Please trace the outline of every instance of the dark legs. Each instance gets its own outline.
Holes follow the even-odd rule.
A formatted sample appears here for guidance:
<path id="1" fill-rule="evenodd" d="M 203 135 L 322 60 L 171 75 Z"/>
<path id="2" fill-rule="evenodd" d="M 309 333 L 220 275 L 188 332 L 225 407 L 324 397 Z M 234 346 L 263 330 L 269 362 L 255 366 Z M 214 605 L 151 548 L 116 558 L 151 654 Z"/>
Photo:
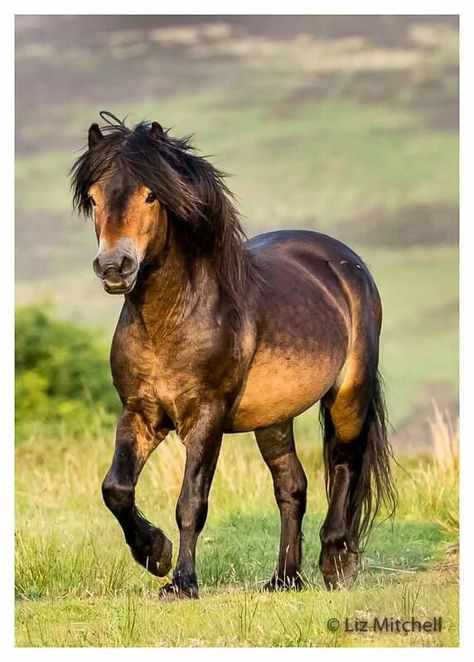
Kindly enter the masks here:
<path id="1" fill-rule="evenodd" d="M 384 454 L 384 447 L 386 443 L 384 426 L 380 427 L 377 422 L 380 417 L 374 410 L 373 400 L 375 389 L 369 374 L 358 387 L 354 382 L 354 376 L 349 372 L 340 388 L 321 402 L 321 410 L 324 435 L 324 461 L 329 504 L 326 518 L 320 532 L 321 548 L 319 563 L 327 589 L 333 589 L 352 586 L 357 576 L 359 567 L 359 551 L 361 532 L 361 518 L 364 512 L 369 515 L 372 507 L 371 484 L 375 464 L 372 455 L 374 446 L 380 448 L 380 456 Z"/>
<path id="2" fill-rule="evenodd" d="M 306 507 L 306 494 L 307 482 L 305 474 L 295 451 L 293 432 L 293 420 L 254 432 L 263 457 L 272 474 L 275 496 L 280 511 L 281 525 L 280 547 L 277 568 L 275 574 L 265 587 L 268 591 L 280 588 L 300 588 L 301 584 L 300 568 L 301 564 L 301 526 Z"/>
<path id="3" fill-rule="evenodd" d="M 332 589 L 351 586 L 357 577 L 359 562 L 358 520 L 360 515 L 354 507 L 357 485 L 361 470 L 361 453 L 357 439 L 348 443 L 338 442 L 337 437 L 333 437 L 326 448 L 329 489 L 329 505 L 326 518 L 320 532 L 321 550 L 319 564 L 327 588 Z"/>
<path id="4" fill-rule="evenodd" d="M 120 420 L 117 430 L 115 451 L 112 463 L 102 485 L 103 498 L 107 506 L 118 520 L 124 532 L 125 538 L 135 560 L 156 576 L 163 576 L 170 572 L 172 545 L 160 529 L 155 527 L 142 516 L 135 504 L 135 487 L 141 471 L 151 453 L 166 435 L 165 431 L 156 436 L 152 436 L 139 416 L 125 411 Z"/>
<path id="5" fill-rule="evenodd" d="M 140 416 L 134 413 L 124 412 L 117 427 L 116 446 L 112 464 L 102 484 L 104 501 L 120 523 L 134 559 L 156 576 L 165 576 L 171 569 L 172 544 L 163 533 L 144 518 L 135 505 L 135 487 L 141 471 L 151 453 L 166 436 L 167 429 L 152 435 Z M 186 447 L 186 464 L 182 488 L 176 511 L 177 521 L 180 533 L 180 544 L 178 558 L 172 581 L 162 589 L 161 594 L 182 597 L 199 597 L 195 567 L 196 544 L 198 537 L 204 526 L 207 516 L 209 491 L 216 466 L 222 439 L 220 420 L 216 414 L 202 410 L 200 421 L 182 437 Z"/>
<path id="6" fill-rule="evenodd" d="M 176 516 L 180 534 L 180 542 L 178 558 L 171 582 L 161 590 L 162 597 L 170 596 L 198 598 L 198 586 L 195 567 L 196 547 L 197 541 L 206 521 L 208 509 L 208 497 L 217 462 L 222 440 L 222 432 L 206 435 L 204 441 L 199 437 L 186 439 L 186 463 L 182 487 L 176 510 Z"/>
<path id="7" fill-rule="evenodd" d="M 381 505 L 384 504 L 390 515 L 395 512 L 397 497 L 391 474 L 391 448 L 388 440 L 384 399 L 378 375 L 368 377 L 357 385 L 353 382 L 354 374 L 348 376 L 337 393 L 321 403 L 324 420 L 324 455 L 329 501 L 328 513 L 320 534 L 322 546 L 320 564 L 327 588 L 350 587 L 356 579 L 359 562 L 359 548 L 365 541 Z"/>

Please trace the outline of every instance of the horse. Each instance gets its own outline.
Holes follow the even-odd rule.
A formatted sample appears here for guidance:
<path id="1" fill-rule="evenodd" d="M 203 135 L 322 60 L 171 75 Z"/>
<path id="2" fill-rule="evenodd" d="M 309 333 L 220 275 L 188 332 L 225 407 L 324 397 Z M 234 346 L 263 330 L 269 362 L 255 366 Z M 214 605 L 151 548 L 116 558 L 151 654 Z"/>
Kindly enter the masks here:
<path id="1" fill-rule="evenodd" d="M 327 589 L 349 588 L 357 578 L 364 546 L 381 505 L 393 514 L 397 498 L 390 467 L 392 454 L 387 435 L 386 411 L 378 364 L 382 312 L 380 296 L 368 268 L 351 248 L 328 235 L 306 230 L 277 230 L 246 239 L 234 197 L 225 182 L 225 175 L 192 148 L 190 136 L 175 138 L 157 122 L 141 122 L 131 128 L 111 113 L 102 110 L 103 127 L 94 122 L 88 130 L 88 144 L 70 169 L 74 210 L 93 218 L 99 249 L 92 266 L 107 293 L 125 297 L 112 342 L 110 359 L 113 382 L 122 403 L 112 463 L 102 484 L 103 500 L 119 523 L 135 560 L 158 578 L 169 574 L 172 566 L 172 543 L 160 529 L 149 522 L 135 504 L 135 488 L 141 471 L 151 454 L 173 429 L 185 446 L 185 470 L 176 510 L 180 549 L 172 577 L 159 593 L 164 598 L 197 598 L 196 546 L 207 517 L 209 492 L 225 433 L 253 431 L 262 456 L 269 469 L 280 514 L 281 534 L 277 565 L 264 590 L 300 589 L 304 584 L 301 573 L 302 551 L 302 522 L 306 507 L 307 478 L 295 450 L 293 419 L 319 401 L 323 435 L 324 471 L 328 508 L 320 533 L 319 566 Z"/>

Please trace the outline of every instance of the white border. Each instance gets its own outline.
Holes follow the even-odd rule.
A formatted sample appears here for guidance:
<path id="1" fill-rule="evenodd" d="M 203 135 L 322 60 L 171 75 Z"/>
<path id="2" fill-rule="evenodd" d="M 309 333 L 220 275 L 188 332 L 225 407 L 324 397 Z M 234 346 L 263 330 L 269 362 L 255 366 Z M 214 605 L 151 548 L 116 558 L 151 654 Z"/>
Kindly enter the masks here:
<path id="1" fill-rule="evenodd" d="M 207 660 L 225 655 L 228 659 L 240 657 L 243 649 L 170 649 L 27 649 L 14 649 L 13 622 L 13 534 L 14 530 L 13 499 L 14 488 L 13 403 L 14 224 L 13 168 L 14 160 L 14 14 L 322 14 L 461 14 L 461 20 L 461 243 L 461 297 L 466 303 L 461 309 L 461 417 L 462 471 L 461 483 L 462 505 L 471 502 L 473 481 L 471 474 L 474 465 L 472 423 L 467 417 L 471 405 L 468 380 L 472 369 L 474 330 L 471 325 L 470 283 L 474 283 L 474 261 L 470 253 L 474 245 L 473 166 L 472 160 L 474 110 L 472 100 L 472 89 L 474 54 L 474 37 L 471 2 L 424 2 L 417 0 L 340 2 L 314 2 L 295 0 L 290 4 L 244 0 L 221 3 L 205 0 L 198 2 L 175 0 L 172 4 L 135 0 L 132 4 L 108 3 L 86 0 L 68 3 L 66 13 L 64 2 L 57 1 L 4 3 L 0 9 L 0 29 L 2 90 L 0 144 L 3 180 L 10 183 L 2 192 L 2 253 L 0 257 L 0 281 L 2 288 L 2 316 L 0 326 L 0 359 L 1 373 L 0 394 L 1 420 L 0 494 L 2 530 L 0 554 L 0 650 L 6 659 L 23 660 L 32 657 L 48 660 L 66 656 L 73 659 L 96 653 L 119 662 L 130 655 L 139 655 L 143 659 L 155 659 L 157 655 L 178 659 L 191 656 Z M 474 648 L 473 626 L 470 622 L 473 580 L 472 559 L 472 522 L 469 516 L 462 518 L 461 649 L 407 649 L 409 656 L 436 658 L 457 657 Z M 358 659 L 379 658 L 381 649 L 270 649 L 269 653 L 274 659 L 296 655 L 310 659 L 328 655 L 335 659 Z M 383 656 L 398 658 L 406 649 L 386 648 Z M 245 649 L 245 655 L 255 658 L 263 654 L 263 649 Z"/>

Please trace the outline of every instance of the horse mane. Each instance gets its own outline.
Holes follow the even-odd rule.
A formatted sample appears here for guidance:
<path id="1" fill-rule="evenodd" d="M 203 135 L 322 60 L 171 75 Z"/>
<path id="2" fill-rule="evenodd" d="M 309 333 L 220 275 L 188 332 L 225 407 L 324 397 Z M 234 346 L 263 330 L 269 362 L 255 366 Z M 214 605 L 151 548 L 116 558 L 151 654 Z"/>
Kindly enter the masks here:
<path id="1" fill-rule="evenodd" d="M 171 216 L 171 221 L 179 225 L 193 252 L 207 258 L 214 271 L 221 289 L 238 309 L 245 309 L 246 303 L 244 295 L 251 269 L 251 262 L 243 244 L 246 237 L 234 201 L 234 197 L 224 181 L 225 174 L 217 169 L 203 157 L 196 154 L 191 144 L 191 136 L 175 138 L 157 124 L 142 121 L 130 129 L 113 114 L 103 111 L 99 114 L 106 123 L 101 129 L 103 137 L 76 160 L 70 171 L 74 209 L 87 216 L 92 215 L 92 206 L 88 193 L 90 186 L 95 182 L 117 174 L 121 174 L 153 191 Z"/>

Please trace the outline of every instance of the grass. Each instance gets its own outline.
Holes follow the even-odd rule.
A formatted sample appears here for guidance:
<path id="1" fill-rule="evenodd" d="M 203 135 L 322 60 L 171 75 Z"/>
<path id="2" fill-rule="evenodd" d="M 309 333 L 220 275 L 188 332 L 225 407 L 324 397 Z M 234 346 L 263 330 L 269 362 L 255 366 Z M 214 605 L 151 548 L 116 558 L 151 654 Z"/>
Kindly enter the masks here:
<path id="1" fill-rule="evenodd" d="M 304 526 L 305 590 L 298 594 L 266 595 L 258 591 L 273 569 L 278 548 L 279 518 L 274 503 L 270 476 L 249 434 L 226 437 L 211 493 L 209 519 L 198 546 L 198 567 L 202 600 L 162 605 L 156 593 L 163 580 L 156 580 L 132 561 L 118 526 L 101 502 L 100 483 L 112 455 L 112 430 L 98 419 L 73 440 L 66 431 L 44 431 L 22 442 L 17 449 L 16 552 L 17 646 L 232 646 L 457 645 L 457 591 L 456 556 L 450 555 L 458 543 L 457 467 L 457 432 L 441 412 L 435 409 L 433 421 L 434 457 L 403 459 L 406 470 L 395 468 L 401 503 L 396 520 L 376 526 L 364 558 L 364 568 L 353 591 L 327 594 L 316 566 L 319 552 L 318 532 L 326 511 L 318 435 L 307 428 L 304 420 L 298 421 L 299 453 L 309 479 L 309 504 Z M 149 460 L 138 485 L 138 504 L 172 538 L 175 552 L 178 538 L 173 511 L 180 488 L 184 457 L 181 443 L 172 434 Z M 326 625 L 329 618 L 354 620 L 362 616 L 425 619 L 441 615 L 445 625 L 442 633 L 373 633 L 329 632 Z"/>
<path id="2" fill-rule="evenodd" d="M 431 389 L 439 389 L 445 394 L 456 397 L 458 390 L 458 249 L 453 247 L 440 247 L 431 249 L 413 248 L 398 251 L 378 249 L 367 254 L 367 260 L 378 285 L 382 298 L 384 313 L 381 348 L 381 366 L 386 385 L 386 393 L 392 423 L 396 426 L 425 402 Z"/>
<path id="3" fill-rule="evenodd" d="M 438 573 L 430 573 L 415 582 L 377 585 L 369 589 L 331 595 L 322 590 L 289 595 L 268 595 L 252 592 L 210 595 L 198 602 L 163 605 L 152 595 L 131 596 L 122 595 L 104 600 L 95 598 L 60 600 L 54 603 L 23 604 L 17 620 L 22 633 L 16 645 L 31 646 L 183 646 L 274 646 L 281 647 L 328 646 L 457 646 L 457 586 L 445 584 L 445 579 Z M 356 619 L 372 621 L 375 616 L 383 618 L 387 615 L 402 619 L 411 619 L 413 613 L 423 621 L 442 614 L 444 629 L 442 633 L 364 633 L 344 632 L 345 618 L 352 625 Z M 327 622 L 336 617 L 341 625 L 335 634 L 328 630 Z"/>

